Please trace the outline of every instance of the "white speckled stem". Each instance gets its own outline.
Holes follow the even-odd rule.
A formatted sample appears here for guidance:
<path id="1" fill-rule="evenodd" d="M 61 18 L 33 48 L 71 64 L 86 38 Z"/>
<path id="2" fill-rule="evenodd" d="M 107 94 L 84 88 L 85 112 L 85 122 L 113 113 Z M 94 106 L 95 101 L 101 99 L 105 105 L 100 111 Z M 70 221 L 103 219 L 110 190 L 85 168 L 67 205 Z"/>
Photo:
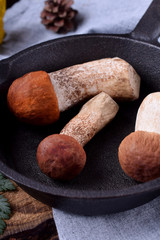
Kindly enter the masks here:
<path id="1" fill-rule="evenodd" d="M 135 131 L 143 131 L 159 133 L 160 135 L 160 92 L 156 92 L 148 95 L 143 101 L 140 106 L 138 110 L 135 127 Z"/>
<path id="2" fill-rule="evenodd" d="M 64 127 L 60 133 L 61 134 L 63 134 L 71 136 L 74 138 L 83 146 L 89 142 L 94 135 L 98 132 L 115 117 L 119 109 L 119 107 L 115 101 L 107 94 L 103 92 L 101 92 L 96 96 L 91 99 L 86 103 L 83 106 L 78 114 Z"/>
<path id="3" fill-rule="evenodd" d="M 89 62 L 82 64 L 76 65 L 69 67 L 50 73 L 49 74 L 51 80 L 55 90 L 58 100 L 60 112 L 64 111 L 68 109 L 79 102 L 84 99 L 90 98 L 94 96 L 103 91 L 110 95 L 113 99 L 118 100 L 136 100 L 139 96 L 140 80 L 139 76 L 130 64 L 123 60 L 119 58 L 107 58 Z"/>

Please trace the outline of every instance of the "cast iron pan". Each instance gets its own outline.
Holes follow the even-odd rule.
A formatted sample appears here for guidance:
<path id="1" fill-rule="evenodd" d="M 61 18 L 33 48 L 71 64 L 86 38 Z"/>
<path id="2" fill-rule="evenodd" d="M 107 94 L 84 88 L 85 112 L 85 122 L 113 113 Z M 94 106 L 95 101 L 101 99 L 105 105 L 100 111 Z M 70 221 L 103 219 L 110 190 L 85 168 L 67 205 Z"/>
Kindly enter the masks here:
<path id="1" fill-rule="evenodd" d="M 0 62 L 0 171 L 7 176 L 19 184 L 24 190 L 37 199 L 56 208 L 80 214 L 91 215 L 110 213 L 122 211 L 136 207 L 149 201 L 156 197 L 160 194 L 160 178 L 146 183 L 138 183 L 125 175 L 121 169 L 118 160 L 118 147 L 123 138 L 133 131 L 134 129 L 137 110 L 144 97 L 151 92 L 160 91 L 160 50 L 158 40 L 157 40 L 160 33 L 160 0 L 154 0 L 134 31 L 130 34 L 126 35 L 108 35 L 104 34 L 82 35 L 68 37 L 50 41 L 34 46 Z M 125 103 L 120 103 L 120 108 L 119 112 L 114 120 L 100 132 L 86 145 L 85 149 L 87 156 L 87 163 L 82 173 L 76 178 L 70 182 L 61 182 L 53 180 L 41 173 L 36 161 L 36 150 L 38 145 L 43 138 L 54 133 L 58 133 L 63 127 L 79 110 L 81 106 L 77 106 L 61 114 L 60 120 L 56 123 L 50 126 L 44 127 L 32 127 L 19 122 L 12 116 L 8 110 L 6 102 L 6 97 L 7 91 L 12 81 L 28 72 L 39 70 L 44 70 L 49 72 L 79 63 L 83 63 L 92 60 L 115 56 L 119 57 L 129 62 L 136 70 L 142 78 L 140 97 L 137 101 Z"/>

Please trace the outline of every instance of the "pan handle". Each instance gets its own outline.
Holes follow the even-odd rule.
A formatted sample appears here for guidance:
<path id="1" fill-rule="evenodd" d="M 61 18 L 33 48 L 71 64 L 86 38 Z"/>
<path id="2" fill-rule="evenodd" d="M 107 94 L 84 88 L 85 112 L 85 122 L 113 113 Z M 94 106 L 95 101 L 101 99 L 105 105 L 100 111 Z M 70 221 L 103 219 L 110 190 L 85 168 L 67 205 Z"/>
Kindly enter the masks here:
<path id="1" fill-rule="evenodd" d="M 158 42 L 158 38 L 160 37 L 160 0 L 153 0 L 147 11 L 145 13 L 140 21 L 137 25 L 135 29 L 129 34 L 131 38 L 136 39 L 134 40 L 139 40 L 150 43 L 155 45 L 160 46 L 160 42 Z"/>

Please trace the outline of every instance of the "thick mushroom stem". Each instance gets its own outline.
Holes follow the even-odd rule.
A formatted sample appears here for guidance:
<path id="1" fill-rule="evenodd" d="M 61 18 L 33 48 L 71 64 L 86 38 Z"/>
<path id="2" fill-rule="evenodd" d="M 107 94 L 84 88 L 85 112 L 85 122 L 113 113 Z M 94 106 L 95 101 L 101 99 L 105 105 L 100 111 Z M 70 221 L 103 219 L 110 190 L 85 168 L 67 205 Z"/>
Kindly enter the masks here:
<path id="1" fill-rule="evenodd" d="M 160 128 L 159 124 L 160 120 L 160 92 L 155 92 L 157 93 L 152 93 L 147 96 L 143 101 L 140 106 L 138 110 L 136 121 L 135 131 L 124 138 L 119 147 L 119 153 L 118 151 L 120 165 L 126 174 L 136 180 L 142 182 L 144 182 L 160 177 Z"/>
<path id="2" fill-rule="evenodd" d="M 83 106 L 78 114 L 64 127 L 60 133 L 60 134 L 64 134 L 70 136 L 71 136 L 75 139 L 83 146 L 89 142 L 94 135 L 98 132 L 115 117 L 119 109 L 119 107 L 115 101 L 107 94 L 103 92 L 102 92 L 97 95 L 91 99 L 85 104 Z"/>
<path id="3" fill-rule="evenodd" d="M 150 94 L 144 99 L 139 108 L 137 115 L 135 127 L 135 131 L 143 131 L 159 133 L 160 135 L 160 92 L 155 92 Z"/>
<path id="4" fill-rule="evenodd" d="M 118 100 L 136 100 L 139 96 L 140 82 L 140 78 L 139 76 L 131 65 L 125 61 L 121 59 L 116 57 L 117 58 L 108 58 L 92 61 L 85 63 L 76 65 L 69 67 L 50 73 L 49 74 L 51 80 L 55 90 L 58 100 L 59 108 L 60 112 L 66 110 L 80 101 L 84 99 L 90 98 L 94 96 L 103 91 L 110 95 L 113 99 Z"/>

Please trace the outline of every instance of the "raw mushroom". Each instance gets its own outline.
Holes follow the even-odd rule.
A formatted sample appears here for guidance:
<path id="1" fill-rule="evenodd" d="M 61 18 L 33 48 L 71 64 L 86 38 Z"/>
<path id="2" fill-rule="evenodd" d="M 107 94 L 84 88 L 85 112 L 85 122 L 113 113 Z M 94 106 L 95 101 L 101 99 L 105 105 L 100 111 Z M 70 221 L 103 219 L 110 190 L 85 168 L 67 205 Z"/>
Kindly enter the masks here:
<path id="1" fill-rule="evenodd" d="M 121 143 L 119 149 L 119 160 L 122 168 L 126 174 L 137 181 L 144 182 L 160 177 L 160 92 L 155 92 L 157 93 L 152 93 L 147 96 L 143 101 L 139 108 L 137 115 L 135 127 L 135 131 L 126 137 Z"/>
<path id="2" fill-rule="evenodd" d="M 43 125 L 50 124 L 58 120 L 59 116 L 59 112 L 62 112 L 70 108 L 74 105 L 85 99 L 88 99 L 103 91 L 110 95 L 114 100 L 134 100 L 139 97 L 140 77 L 129 63 L 119 58 L 107 58 L 105 59 L 97 60 L 65 68 L 49 74 L 43 71 L 32 72 L 27 74 L 22 77 L 15 80 L 9 88 L 7 99 L 9 108 L 19 120 L 36 125 Z"/>
<path id="3" fill-rule="evenodd" d="M 63 129 L 60 134 L 54 134 L 49 136 L 42 140 L 38 147 L 37 152 L 37 158 L 38 164 L 42 172 L 51 177 L 55 179 L 64 180 L 69 180 L 73 178 L 79 174 L 85 166 L 86 160 L 86 155 L 83 146 L 99 131 L 108 123 L 114 118 L 117 113 L 119 108 L 117 104 L 110 96 L 103 92 L 102 92 L 89 101 L 84 105 L 80 111 Z"/>

